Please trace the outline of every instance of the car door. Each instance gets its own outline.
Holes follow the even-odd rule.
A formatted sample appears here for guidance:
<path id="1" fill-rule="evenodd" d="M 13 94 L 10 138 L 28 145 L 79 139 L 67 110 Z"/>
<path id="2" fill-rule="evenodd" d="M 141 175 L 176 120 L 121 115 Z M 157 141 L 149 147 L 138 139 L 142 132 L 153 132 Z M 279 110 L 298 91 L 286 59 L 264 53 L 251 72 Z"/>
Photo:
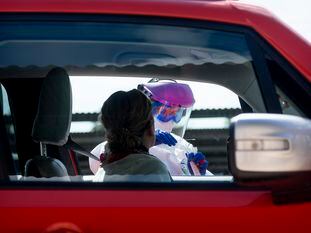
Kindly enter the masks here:
<path id="1" fill-rule="evenodd" d="M 149 77 L 153 75 L 166 78 L 172 76 L 183 80 L 209 82 L 220 84 L 232 90 L 256 112 L 283 114 L 279 96 L 288 101 L 291 111 L 303 117 L 311 117 L 306 103 L 299 100 L 310 100 L 310 85 L 305 77 L 300 73 L 268 43 L 250 28 L 242 26 L 196 20 L 174 19 L 164 19 L 160 17 L 111 16 L 99 15 L 16 15 L 1 19 L 2 36 L 1 78 L 2 90 L 6 89 L 8 102 L 2 101 L 2 106 L 12 111 L 2 111 L 1 126 L 1 152 L 6 159 L 1 160 L 1 166 L 5 168 L 0 191 L 1 201 L 0 219 L 2 232 L 120 232 L 124 231 L 149 232 L 171 231 L 175 232 L 218 231 L 248 232 L 279 231 L 287 232 L 295 230 L 307 233 L 310 226 L 308 216 L 311 206 L 309 197 L 297 198 L 289 192 L 278 192 L 265 185 L 247 185 L 236 181 L 236 177 L 224 176 L 185 178 L 176 179 L 170 183 L 96 183 L 87 181 L 88 176 L 79 173 L 77 181 L 66 182 L 50 179 L 37 179 L 29 181 L 23 179 L 24 162 L 32 156 L 39 153 L 39 145 L 31 141 L 32 122 L 37 109 L 42 78 L 52 66 L 63 66 L 70 75 L 135 76 Z M 17 153 L 20 169 L 8 169 Z M 285 85 L 278 74 L 282 71 L 285 78 Z M 32 91 L 22 96 L 17 93 L 27 93 L 26 87 Z M 9 140 L 12 134 L 16 136 L 16 141 Z M 8 115 L 13 119 L 9 122 L 5 121 Z M 292 198 L 279 200 L 283 196 Z"/>

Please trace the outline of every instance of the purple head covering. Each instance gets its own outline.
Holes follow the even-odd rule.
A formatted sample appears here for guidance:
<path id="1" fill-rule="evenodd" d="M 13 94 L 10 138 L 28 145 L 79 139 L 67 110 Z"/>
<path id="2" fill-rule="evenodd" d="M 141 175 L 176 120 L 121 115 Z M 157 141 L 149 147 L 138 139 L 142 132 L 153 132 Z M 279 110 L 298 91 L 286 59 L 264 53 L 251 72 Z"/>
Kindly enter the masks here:
<path id="1" fill-rule="evenodd" d="M 187 108 L 192 106 L 195 102 L 191 88 L 186 84 L 179 83 L 173 82 L 165 82 L 161 81 L 163 82 L 154 82 L 143 84 L 142 85 L 144 88 L 144 92 L 152 99 L 162 103 L 165 104 L 172 106 L 178 106 Z"/>

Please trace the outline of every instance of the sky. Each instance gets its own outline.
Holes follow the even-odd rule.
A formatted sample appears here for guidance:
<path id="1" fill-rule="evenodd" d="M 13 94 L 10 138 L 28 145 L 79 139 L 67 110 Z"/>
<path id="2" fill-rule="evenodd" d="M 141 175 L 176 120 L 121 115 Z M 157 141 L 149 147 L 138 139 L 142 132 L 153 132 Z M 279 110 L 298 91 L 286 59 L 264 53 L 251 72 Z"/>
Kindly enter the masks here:
<path id="1" fill-rule="evenodd" d="M 307 40 L 311 43 L 311 0 L 240 0 L 240 2 L 250 3 L 261 6 L 269 10 L 275 15 L 282 21 Z"/>

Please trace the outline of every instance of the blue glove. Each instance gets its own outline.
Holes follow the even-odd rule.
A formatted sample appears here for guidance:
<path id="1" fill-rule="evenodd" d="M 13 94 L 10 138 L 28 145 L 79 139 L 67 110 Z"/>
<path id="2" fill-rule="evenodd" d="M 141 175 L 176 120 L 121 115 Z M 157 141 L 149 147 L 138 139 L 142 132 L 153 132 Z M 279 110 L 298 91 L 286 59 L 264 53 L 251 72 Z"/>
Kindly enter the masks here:
<path id="1" fill-rule="evenodd" d="M 169 133 L 161 130 L 156 130 L 155 132 L 156 140 L 155 145 L 164 144 L 168 145 L 169 146 L 174 146 L 177 142 L 175 138 Z"/>
<path id="2" fill-rule="evenodd" d="M 186 153 L 186 155 L 188 159 L 188 168 L 192 176 L 193 175 L 194 175 L 193 171 L 190 165 L 190 162 L 193 161 L 198 168 L 201 175 L 205 175 L 206 174 L 206 170 L 208 166 L 208 162 L 205 157 L 203 153 L 199 152 L 197 153 Z"/>

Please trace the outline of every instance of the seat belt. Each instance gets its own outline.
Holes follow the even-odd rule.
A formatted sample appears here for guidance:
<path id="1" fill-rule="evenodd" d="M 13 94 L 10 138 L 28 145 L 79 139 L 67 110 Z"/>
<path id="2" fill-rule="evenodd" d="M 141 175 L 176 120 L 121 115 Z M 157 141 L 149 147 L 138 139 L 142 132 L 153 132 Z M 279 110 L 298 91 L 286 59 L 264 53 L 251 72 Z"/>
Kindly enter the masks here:
<path id="1" fill-rule="evenodd" d="M 77 153 L 88 157 L 93 159 L 97 161 L 99 161 L 101 160 L 94 155 L 86 150 L 81 146 L 72 140 L 70 136 L 69 135 L 67 142 L 64 146 L 66 149 L 71 150 L 72 150 Z"/>

